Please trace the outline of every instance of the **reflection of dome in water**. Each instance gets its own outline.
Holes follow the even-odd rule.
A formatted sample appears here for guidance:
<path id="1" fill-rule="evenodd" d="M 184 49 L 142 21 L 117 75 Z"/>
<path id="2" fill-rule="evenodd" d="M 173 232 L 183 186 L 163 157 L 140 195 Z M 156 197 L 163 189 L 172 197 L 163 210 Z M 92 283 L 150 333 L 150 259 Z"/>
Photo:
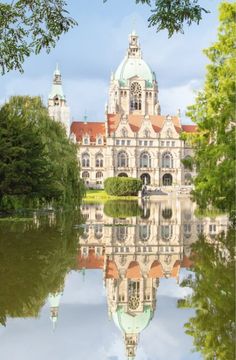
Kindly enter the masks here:
<path id="1" fill-rule="evenodd" d="M 131 314 L 124 312 L 124 308 L 119 306 L 116 312 L 113 313 L 113 319 L 118 328 L 123 332 L 127 334 L 138 334 L 147 327 L 152 318 L 153 314 L 153 311 L 150 306 L 146 306 L 144 307 L 144 311 L 141 313 L 135 314 Z"/>

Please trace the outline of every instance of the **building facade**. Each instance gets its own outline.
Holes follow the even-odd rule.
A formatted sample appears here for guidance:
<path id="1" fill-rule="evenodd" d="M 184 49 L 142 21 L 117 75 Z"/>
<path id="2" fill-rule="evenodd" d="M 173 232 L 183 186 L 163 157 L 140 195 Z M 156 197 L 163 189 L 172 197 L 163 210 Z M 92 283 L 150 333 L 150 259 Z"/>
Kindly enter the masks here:
<path id="1" fill-rule="evenodd" d="M 158 97 L 158 85 L 155 74 L 149 66 L 143 59 L 137 34 L 133 31 L 129 37 L 129 44 L 127 52 L 123 60 L 115 72 L 111 74 L 109 89 L 108 103 L 105 109 L 105 120 L 101 122 L 73 121 L 70 127 L 68 115 L 65 111 L 67 107 L 62 89 L 60 74 L 57 69 L 54 75 L 53 88 L 49 98 L 49 115 L 60 121 L 65 125 L 70 136 L 79 144 L 79 152 L 78 156 L 81 168 L 81 175 L 86 185 L 92 188 L 102 188 L 104 180 L 108 177 L 121 176 L 140 178 L 148 185 L 169 187 L 173 186 L 190 185 L 195 172 L 184 168 L 181 160 L 192 155 L 192 149 L 180 136 L 182 132 L 196 132 L 196 125 L 181 125 L 180 114 L 174 116 L 161 114 L 161 109 Z"/>

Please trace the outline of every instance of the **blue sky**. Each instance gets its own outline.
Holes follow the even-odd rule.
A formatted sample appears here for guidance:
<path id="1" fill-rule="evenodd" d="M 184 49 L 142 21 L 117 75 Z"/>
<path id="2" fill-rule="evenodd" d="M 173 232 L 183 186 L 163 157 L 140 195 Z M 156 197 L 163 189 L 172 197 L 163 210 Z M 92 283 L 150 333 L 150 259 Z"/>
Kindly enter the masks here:
<path id="1" fill-rule="evenodd" d="M 52 325 L 49 318 L 49 304 L 46 303 L 38 319 L 9 319 L 6 328 L 0 327 L 1 360 L 79 360 L 125 360 L 125 353 L 124 342 L 120 331 L 108 317 L 106 294 L 103 286 L 102 271 L 93 270 L 86 273 L 85 282 L 79 272 L 71 272 L 67 278 L 64 293 L 61 299 L 58 322 L 56 332 L 52 332 Z M 201 360 L 200 353 L 192 353 L 192 338 L 184 333 L 183 325 L 194 312 L 190 309 L 177 309 L 176 305 L 177 299 L 186 295 L 187 289 L 182 288 L 177 285 L 175 279 L 161 280 L 157 293 L 157 305 L 154 317 L 146 329 L 141 333 L 137 353 L 136 360 L 165 360 L 169 358 L 173 360 Z M 185 275 L 185 270 L 183 270 L 181 276 Z"/>
<path id="2" fill-rule="evenodd" d="M 24 67 L 25 73 L 12 72 L 0 78 L 0 103 L 4 102 L 9 96 L 21 94 L 41 95 L 46 103 L 55 66 L 58 61 L 62 73 L 64 89 L 73 119 L 80 120 L 86 112 L 90 121 L 99 121 L 104 120 L 104 108 L 107 100 L 108 88 L 111 71 L 115 70 L 125 55 L 128 44 L 128 34 L 132 31 L 135 21 L 135 29 L 139 35 L 144 59 L 156 73 L 159 86 L 159 97 L 163 114 L 175 114 L 180 107 L 184 122 L 188 122 L 184 115 L 186 107 L 193 102 L 196 91 L 202 87 L 204 78 L 207 59 L 202 53 L 202 49 L 206 48 L 215 41 L 218 23 L 217 7 L 220 1 L 216 0 L 199 2 L 212 11 L 206 15 L 199 26 L 195 25 L 187 28 L 184 35 L 178 34 L 169 39 L 166 31 L 156 33 L 154 28 L 148 28 L 147 19 L 150 14 L 150 8 L 145 5 L 135 5 L 135 0 L 109 0 L 104 5 L 102 0 L 68 0 L 68 8 L 72 16 L 78 21 L 79 25 L 64 35 L 50 54 L 43 53 L 38 56 L 32 56 L 26 60 Z"/>

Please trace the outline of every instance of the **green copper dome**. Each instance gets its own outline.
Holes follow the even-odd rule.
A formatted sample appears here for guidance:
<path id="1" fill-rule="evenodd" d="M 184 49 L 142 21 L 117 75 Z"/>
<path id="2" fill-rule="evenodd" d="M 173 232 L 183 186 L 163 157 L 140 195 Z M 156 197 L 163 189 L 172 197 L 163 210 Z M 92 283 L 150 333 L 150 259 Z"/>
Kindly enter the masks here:
<path id="1" fill-rule="evenodd" d="M 143 311 L 144 312 L 133 315 L 128 314 L 130 313 L 125 313 L 123 307 L 119 306 L 117 310 L 113 315 L 113 319 L 117 327 L 123 332 L 127 334 L 137 334 L 139 333 L 147 327 L 152 318 L 153 314 L 153 312 L 150 306 L 145 306 Z"/>
<path id="2" fill-rule="evenodd" d="M 156 80 L 155 74 L 148 65 L 142 58 L 135 58 L 126 56 L 119 66 L 116 71 L 114 75 L 115 80 L 119 80 L 121 83 L 126 81 L 131 78 L 136 76 L 144 80 L 146 80 L 147 84 L 151 86 L 153 81 Z"/>

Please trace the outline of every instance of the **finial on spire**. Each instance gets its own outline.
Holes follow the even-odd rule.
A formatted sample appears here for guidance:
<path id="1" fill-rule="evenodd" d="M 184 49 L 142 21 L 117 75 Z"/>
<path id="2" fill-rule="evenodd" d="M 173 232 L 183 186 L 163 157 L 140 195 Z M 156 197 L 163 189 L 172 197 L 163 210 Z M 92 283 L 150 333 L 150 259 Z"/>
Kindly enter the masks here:
<path id="1" fill-rule="evenodd" d="M 56 66 L 54 73 L 54 76 L 60 76 L 61 75 L 58 62 L 57 61 Z"/>
<path id="2" fill-rule="evenodd" d="M 135 32 L 136 26 L 136 15 L 134 15 L 132 21 L 132 30 L 133 28 L 131 35 L 136 35 L 136 30 Z"/>
<path id="3" fill-rule="evenodd" d="M 84 123 L 87 123 L 87 118 L 88 118 L 86 109 L 83 117 L 84 121 Z"/>

